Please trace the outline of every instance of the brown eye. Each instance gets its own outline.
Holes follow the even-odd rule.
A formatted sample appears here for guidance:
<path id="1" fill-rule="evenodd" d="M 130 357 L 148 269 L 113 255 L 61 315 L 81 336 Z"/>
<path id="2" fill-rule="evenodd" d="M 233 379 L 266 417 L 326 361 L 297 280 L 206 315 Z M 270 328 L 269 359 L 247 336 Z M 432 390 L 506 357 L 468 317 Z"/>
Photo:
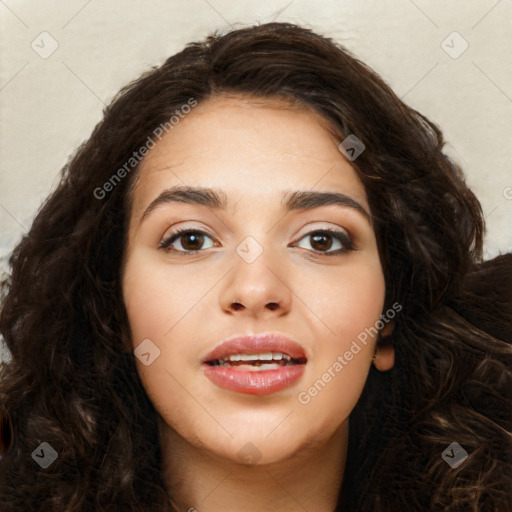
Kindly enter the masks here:
<path id="1" fill-rule="evenodd" d="M 311 245 L 315 250 L 324 251 L 329 249 L 332 245 L 332 236 L 323 233 L 319 233 L 311 236 Z"/>
<path id="2" fill-rule="evenodd" d="M 164 239 L 159 245 L 160 248 L 168 251 L 181 253 L 185 255 L 192 253 L 198 252 L 204 248 L 205 240 L 211 238 L 207 233 L 197 230 L 186 229 L 182 230 L 178 230 L 175 232 L 170 234 L 168 238 Z"/>
<path id="3" fill-rule="evenodd" d="M 180 239 L 181 246 L 186 250 L 198 250 L 203 245 L 204 241 L 204 236 L 200 234 L 198 235 L 194 233 L 189 233 L 181 234 Z"/>
<path id="4" fill-rule="evenodd" d="M 327 255 L 339 255 L 355 249 L 351 240 L 347 233 L 332 229 L 326 229 L 322 230 L 316 230 L 309 233 L 300 240 L 310 240 L 309 244 L 314 252 Z M 329 250 L 333 247 L 333 243 L 335 245 L 334 250 Z"/>

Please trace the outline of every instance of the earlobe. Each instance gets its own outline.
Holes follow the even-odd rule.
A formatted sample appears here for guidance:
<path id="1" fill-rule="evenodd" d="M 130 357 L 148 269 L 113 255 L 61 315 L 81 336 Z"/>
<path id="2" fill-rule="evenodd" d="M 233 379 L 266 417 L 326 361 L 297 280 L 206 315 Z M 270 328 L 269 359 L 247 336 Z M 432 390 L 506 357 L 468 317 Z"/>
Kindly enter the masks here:
<path id="1" fill-rule="evenodd" d="M 374 355 L 372 361 L 376 369 L 383 372 L 388 371 L 394 367 L 394 356 L 395 354 L 393 340 L 391 335 L 395 326 L 395 322 L 392 320 L 386 324 L 379 334 Z"/>
<path id="2" fill-rule="evenodd" d="M 394 364 L 394 348 L 391 344 L 383 347 L 377 347 L 375 354 L 373 358 L 373 363 L 376 369 L 383 372 L 388 371 L 393 368 Z"/>

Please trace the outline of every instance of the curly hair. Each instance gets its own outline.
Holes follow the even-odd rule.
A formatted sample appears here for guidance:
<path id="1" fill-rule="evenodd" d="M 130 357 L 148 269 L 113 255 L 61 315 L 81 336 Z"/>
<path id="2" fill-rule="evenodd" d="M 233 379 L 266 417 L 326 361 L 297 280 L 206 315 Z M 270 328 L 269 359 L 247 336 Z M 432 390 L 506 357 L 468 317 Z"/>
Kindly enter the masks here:
<path id="1" fill-rule="evenodd" d="M 13 359 L 0 368 L 0 402 L 10 414 L 14 444 L 0 461 L 1 511 L 159 511 L 174 510 L 162 478 L 156 411 L 141 385 L 130 344 L 130 329 L 121 293 L 120 270 L 126 248 L 128 223 L 137 165 L 100 197 L 96 193 L 172 115 L 192 98 L 199 102 L 217 94 L 237 94 L 280 99 L 320 113 L 340 141 L 354 133 L 367 148 L 352 164 L 365 188 L 375 223 L 374 227 L 386 283 L 385 309 L 395 302 L 404 305 L 392 336 L 396 355 L 395 368 L 383 374 L 371 368 L 362 396 L 351 415 L 347 466 L 337 509 L 360 512 L 453 511 L 511 511 L 511 420 L 512 255 L 502 255 L 489 262 L 482 262 L 483 215 L 478 200 L 466 185 L 460 168 L 442 152 L 444 141 L 440 129 L 420 113 L 404 104 L 378 75 L 339 44 L 302 27 L 285 23 L 269 23 L 208 36 L 204 42 L 195 42 L 122 89 L 104 111 L 104 118 L 62 171 L 60 183 L 39 210 L 28 233 L 15 248 L 10 259 L 11 273 L 4 283 L 0 329 Z M 49 443 L 59 456 L 47 469 L 41 470 L 30 456 L 42 441 Z M 441 454 L 454 441 L 468 451 L 468 458 L 457 468 L 450 467 Z"/>

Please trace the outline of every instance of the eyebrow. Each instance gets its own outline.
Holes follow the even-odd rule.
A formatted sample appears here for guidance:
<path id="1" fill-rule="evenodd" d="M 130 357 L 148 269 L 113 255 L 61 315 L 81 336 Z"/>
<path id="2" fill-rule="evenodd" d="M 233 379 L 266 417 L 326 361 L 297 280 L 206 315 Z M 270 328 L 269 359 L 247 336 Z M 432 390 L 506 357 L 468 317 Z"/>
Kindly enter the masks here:
<path id="1" fill-rule="evenodd" d="M 209 188 L 180 185 L 165 190 L 156 198 L 151 202 L 142 215 L 140 221 L 141 222 L 153 211 L 158 207 L 164 204 L 173 203 L 182 203 L 205 206 L 214 209 L 226 209 L 227 205 L 227 195 L 221 190 Z M 355 210 L 364 216 L 370 222 L 370 215 L 367 211 L 361 204 L 351 197 L 339 192 L 301 191 L 293 191 L 287 190 L 282 193 L 281 207 L 286 211 L 304 210 L 327 205 L 334 205 Z"/>

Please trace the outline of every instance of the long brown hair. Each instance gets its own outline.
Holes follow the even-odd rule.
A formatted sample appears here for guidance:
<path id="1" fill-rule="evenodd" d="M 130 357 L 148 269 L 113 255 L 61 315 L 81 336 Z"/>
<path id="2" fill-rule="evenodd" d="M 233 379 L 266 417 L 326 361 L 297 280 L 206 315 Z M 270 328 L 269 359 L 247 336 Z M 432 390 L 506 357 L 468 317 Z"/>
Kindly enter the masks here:
<path id="1" fill-rule="evenodd" d="M 161 475 L 156 413 L 141 384 L 130 348 L 129 327 L 121 293 L 120 266 L 125 249 L 132 187 L 138 168 L 122 167 L 191 97 L 200 102 L 215 94 L 226 93 L 278 98 L 314 109 L 327 120 L 340 141 L 354 134 L 367 148 L 352 164 L 364 184 L 372 213 L 386 284 L 386 310 L 396 301 L 403 306 L 392 335 L 397 357 L 394 369 L 384 374 L 371 369 L 363 394 L 351 416 L 348 460 L 338 510 L 364 512 L 447 511 L 510 511 L 511 466 L 511 297 L 511 255 L 504 255 L 491 262 L 482 263 L 483 216 L 479 202 L 466 185 L 459 167 L 442 152 L 444 141 L 438 126 L 402 102 L 378 75 L 336 43 L 309 30 L 287 23 L 271 23 L 211 36 L 186 48 L 123 89 L 105 110 L 104 118 L 62 171 L 61 183 L 40 209 L 30 229 L 12 253 L 10 277 L 5 283 L 0 329 L 13 359 L 0 370 L 0 400 L 9 412 L 14 432 L 14 446 L 0 462 L 1 512 L 24 510 L 79 511 L 163 511 L 172 509 Z M 44 441 L 59 455 L 47 469 L 40 468 L 31 454 Z M 442 453 L 454 442 L 467 452 L 468 457 L 457 469 L 448 464 Z"/>

